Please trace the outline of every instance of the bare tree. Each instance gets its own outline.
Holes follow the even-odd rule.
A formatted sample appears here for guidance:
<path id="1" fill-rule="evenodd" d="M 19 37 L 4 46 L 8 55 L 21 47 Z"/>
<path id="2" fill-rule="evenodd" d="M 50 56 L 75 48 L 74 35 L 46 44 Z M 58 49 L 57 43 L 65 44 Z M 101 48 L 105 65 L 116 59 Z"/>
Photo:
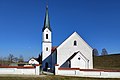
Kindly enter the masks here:
<path id="1" fill-rule="evenodd" d="M 104 48 L 103 47 L 101 55 L 108 55 L 108 53 L 106 49 Z"/>
<path id="2" fill-rule="evenodd" d="M 8 59 L 9 62 L 12 63 L 14 59 L 14 55 L 13 54 L 9 54 Z"/>
<path id="3" fill-rule="evenodd" d="M 4 58 L 0 57 L 0 66 L 3 65 L 3 59 Z"/>
<path id="4" fill-rule="evenodd" d="M 19 61 L 20 63 L 24 62 L 24 59 L 22 55 L 20 55 L 18 59 L 18 63 Z"/>
<path id="5" fill-rule="evenodd" d="M 4 65 L 8 66 L 9 64 L 8 57 L 3 57 L 3 65 Z"/>
<path id="6" fill-rule="evenodd" d="M 14 57 L 14 62 L 17 63 L 18 61 L 18 57 Z"/>

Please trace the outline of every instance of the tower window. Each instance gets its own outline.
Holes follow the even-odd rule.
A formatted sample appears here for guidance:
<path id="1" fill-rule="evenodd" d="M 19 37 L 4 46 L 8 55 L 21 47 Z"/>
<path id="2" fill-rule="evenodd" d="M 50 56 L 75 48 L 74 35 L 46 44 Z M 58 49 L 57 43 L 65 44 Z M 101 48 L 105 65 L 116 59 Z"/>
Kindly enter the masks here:
<path id="1" fill-rule="evenodd" d="M 48 39 L 48 34 L 46 34 L 46 39 Z"/>
<path id="2" fill-rule="evenodd" d="M 77 46 L 77 41 L 74 41 L 74 46 Z"/>
<path id="3" fill-rule="evenodd" d="M 48 51 L 48 47 L 46 47 L 46 51 Z"/>

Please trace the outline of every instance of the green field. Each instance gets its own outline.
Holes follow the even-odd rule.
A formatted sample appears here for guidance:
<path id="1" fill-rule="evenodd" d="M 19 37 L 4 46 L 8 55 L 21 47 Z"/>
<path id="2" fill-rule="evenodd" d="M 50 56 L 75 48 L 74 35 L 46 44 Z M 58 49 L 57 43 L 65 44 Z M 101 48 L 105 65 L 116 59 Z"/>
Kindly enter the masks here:
<path id="1" fill-rule="evenodd" d="M 37 77 L 7 77 L 3 76 L 5 77 L 0 77 L 0 80 L 120 80 L 120 79 L 109 79 L 107 78 L 108 79 L 96 78 L 85 78 L 75 77 L 71 77 L 57 76 L 51 76 Z"/>
<path id="2" fill-rule="evenodd" d="M 101 69 L 115 69 L 120 70 L 120 54 L 115 54 L 113 55 L 99 56 L 95 56 L 94 59 L 94 68 Z"/>

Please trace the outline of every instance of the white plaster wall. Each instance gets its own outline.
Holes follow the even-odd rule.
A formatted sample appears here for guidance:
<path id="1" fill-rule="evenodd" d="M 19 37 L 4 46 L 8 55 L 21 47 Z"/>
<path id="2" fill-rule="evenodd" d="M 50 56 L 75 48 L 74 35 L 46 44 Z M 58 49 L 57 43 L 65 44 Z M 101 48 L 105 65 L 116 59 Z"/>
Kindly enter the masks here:
<path id="1" fill-rule="evenodd" d="M 36 66 L 35 70 L 35 74 L 38 75 L 40 74 L 40 66 Z"/>
<path id="2" fill-rule="evenodd" d="M 58 75 L 75 75 L 76 74 L 75 70 L 60 70 L 59 72 L 58 70 Z"/>
<path id="3" fill-rule="evenodd" d="M 84 76 L 100 76 L 101 74 L 101 72 L 95 71 L 90 72 L 92 71 L 84 71 L 82 72 Z"/>
<path id="4" fill-rule="evenodd" d="M 50 59 L 51 51 L 52 44 L 51 39 L 51 31 L 47 28 L 46 28 L 43 33 L 43 34 L 42 38 L 43 36 L 42 40 L 43 38 L 42 47 L 42 67 L 44 68 L 45 67 L 45 63 L 48 62 L 50 67 L 51 65 L 51 57 Z M 46 39 L 46 34 L 48 34 L 48 39 Z M 46 51 L 46 48 L 48 48 L 48 51 Z"/>
<path id="5" fill-rule="evenodd" d="M 120 78 L 120 72 L 101 72 L 101 76 L 112 76 L 110 77 L 114 76 L 118 77 L 119 76 Z"/>
<path id="6" fill-rule="evenodd" d="M 51 50 L 52 44 L 50 43 L 43 43 L 42 46 L 43 46 L 42 51 L 43 49 L 42 56 L 42 61 L 43 61 L 51 54 Z M 48 47 L 48 51 L 46 51 L 46 47 Z"/>
<path id="7" fill-rule="evenodd" d="M 35 75 L 36 73 L 35 72 L 35 68 L 26 69 L 22 69 L 12 68 L 0 68 L 0 74 L 26 74 Z"/>
<path id="8" fill-rule="evenodd" d="M 15 72 L 15 68 L 8 68 L 10 69 L 6 68 L 0 68 L 0 74 L 7 74 L 14 73 Z"/>
<path id="9" fill-rule="evenodd" d="M 97 71 L 87 71 L 73 70 L 57 70 L 57 74 L 55 75 L 59 75 L 70 76 L 76 76 L 80 77 L 78 76 L 83 77 L 93 77 L 98 78 L 96 77 L 101 78 L 120 78 L 120 72 L 111 72 Z"/>
<path id="10" fill-rule="evenodd" d="M 92 69 L 93 67 L 93 61 L 92 52 L 92 48 L 78 35 L 75 31 L 71 36 L 64 41 L 57 49 L 57 64 L 59 64 L 59 67 L 71 56 L 76 52 L 79 51 L 88 59 L 89 59 L 89 69 Z M 76 39 L 77 43 L 77 46 L 73 46 L 73 44 Z"/>
<path id="11" fill-rule="evenodd" d="M 83 75 L 83 73 L 78 70 L 58 70 L 57 73 L 57 75 L 64 75 L 64 76 L 68 75 L 72 76 L 72 75 L 76 76 L 77 75 Z"/>
<path id="12" fill-rule="evenodd" d="M 43 39 L 42 37 L 43 41 L 45 41 L 51 42 L 51 31 L 47 28 L 46 28 L 43 33 Z M 46 34 L 48 34 L 48 39 L 46 39 Z"/>
<path id="13" fill-rule="evenodd" d="M 35 75 L 35 68 L 31 69 L 20 69 L 22 70 L 22 74 L 28 74 Z"/>
<path id="14" fill-rule="evenodd" d="M 75 57 L 71 60 L 71 68 L 75 68 L 86 69 L 88 68 L 88 65 L 86 64 L 88 64 L 86 59 L 79 53 L 77 53 Z M 79 57 L 80 59 L 81 60 L 78 59 Z"/>

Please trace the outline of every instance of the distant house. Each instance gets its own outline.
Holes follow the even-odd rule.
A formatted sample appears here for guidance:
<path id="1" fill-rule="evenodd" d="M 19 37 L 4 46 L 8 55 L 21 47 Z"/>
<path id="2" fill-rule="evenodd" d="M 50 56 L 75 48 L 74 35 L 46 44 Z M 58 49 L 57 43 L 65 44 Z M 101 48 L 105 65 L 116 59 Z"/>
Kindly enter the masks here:
<path id="1" fill-rule="evenodd" d="M 37 62 L 38 58 L 31 58 L 28 63 L 31 64 L 39 64 L 39 63 L 38 60 Z"/>

